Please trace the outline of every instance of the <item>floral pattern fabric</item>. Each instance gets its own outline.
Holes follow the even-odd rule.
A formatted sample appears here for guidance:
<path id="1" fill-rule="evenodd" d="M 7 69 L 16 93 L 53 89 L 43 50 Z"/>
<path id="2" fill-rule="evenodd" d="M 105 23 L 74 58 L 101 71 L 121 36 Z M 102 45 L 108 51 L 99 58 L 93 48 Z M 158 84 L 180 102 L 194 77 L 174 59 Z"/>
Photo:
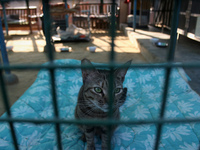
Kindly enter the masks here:
<path id="1" fill-rule="evenodd" d="M 124 104 L 120 109 L 121 116 L 121 120 L 154 120 L 159 118 L 160 106 L 162 101 L 163 89 L 165 77 L 165 69 L 134 68 L 128 70 L 123 86 L 128 88 L 127 98 Z M 33 84 L 17 101 L 11 108 L 12 116 L 16 118 L 43 119 L 49 119 L 54 117 L 54 113 L 52 101 L 50 73 L 44 69 L 39 72 L 36 80 Z M 176 69 L 173 69 L 171 77 L 165 114 L 165 119 L 200 118 L 200 98 L 198 94 L 194 92 L 180 75 Z M 60 118 L 65 119 L 74 119 L 74 112 L 77 101 L 78 92 L 82 84 L 81 69 L 56 69 L 55 74 L 55 79 L 56 95 Z M 120 125 L 115 131 L 111 142 L 113 150 L 153 150 L 156 137 L 157 126 L 154 124 L 147 124 L 145 125 Z M 57 149 L 56 133 L 54 124 L 39 124 L 39 125 L 28 123 L 14 123 L 18 144 L 20 150 L 52 150 Z M 197 150 L 199 146 L 200 136 L 200 123 L 179 123 L 175 124 L 169 123 L 163 125 L 161 139 L 159 145 L 160 150 L 168 149 L 181 150 Z M 68 125 L 60 124 L 62 144 L 64 150 L 81 150 L 86 149 L 86 144 L 81 139 L 82 134 L 76 125 Z M 14 149 L 12 138 L 8 123 L 4 123 L 0 122 L 0 150 L 10 150 Z M 80 61 L 69 59 L 64 60 L 56 60 L 55 63 L 59 65 L 80 65 Z M 97 137 L 95 137 L 95 145 L 97 150 L 101 150 L 101 140 Z M 7 117 L 6 113 L 0 117 Z"/>

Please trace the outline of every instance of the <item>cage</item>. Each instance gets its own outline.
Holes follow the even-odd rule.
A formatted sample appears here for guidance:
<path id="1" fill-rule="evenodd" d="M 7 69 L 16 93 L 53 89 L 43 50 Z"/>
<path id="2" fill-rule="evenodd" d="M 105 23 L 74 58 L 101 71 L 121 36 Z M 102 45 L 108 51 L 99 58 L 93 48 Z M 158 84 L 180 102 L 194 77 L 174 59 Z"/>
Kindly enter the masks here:
<path id="1" fill-rule="evenodd" d="M 174 134 L 170 134 L 171 130 L 175 130 L 174 128 L 170 128 L 174 124 L 186 123 L 189 126 L 199 122 L 200 120 L 198 116 L 194 118 L 165 119 L 165 113 L 167 102 L 167 98 L 169 90 L 170 79 L 173 72 L 173 68 L 179 67 L 196 68 L 200 67 L 200 63 L 183 63 L 181 64 L 173 62 L 175 50 L 177 34 L 178 18 L 181 0 L 174 1 L 174 11 L 172 21 L 170 44 L 167 63 L 157 64 L 133 64 L 129 67 L 133 69 L 136 68 L 143 69 L 162 68 L 164 71 L 164 80 L 161 99 L 159 112 L 157 115 L 156 119 L 142 119 L 130 120 L 115 120 L 112 118 L 113 114 L 112 109 L 109 110 L 108 115 L 108 119 L 104 120 L 81 120 L 61 118 L 58 101 L 56 94 L 57 89 L 56 74 L 62 73 L 62 69 L 68 70 L 73 69 L 88 68 L 92 67 L 87 65 L 82 66 L 77 62 L 70 64 L 70 61 L 62 62 L 63 63 L 54 61 L 54 51 L 51 45 L 51 37 L 50 30 L 51 28 L 49 10 L 49 0 L 43 0 L 45 29 L 46 42 L 48 51 L 47 54 L 50 62 L 43 65 L 4 65 L 0 64 L 0 70 L 1 92 L 6 110 L 7 114 L 0 118 L 0 123 L 6 123 L 9 125 L 0 125 L 0 133 L 5 129 L 10 129 L 10 133 L 5 134 L 11 134 L 12 139 L 11 143 L 7 142 L 7 137 L 0 139 L 0 146 L 14 149 L 20 149 L 18 141 L 17 134 L 22 134 L 23 129 L 18 132 L 15 129 L 23 124 L 29 124 L 28 128 L 39 125 L 44 124 L 44 128 L 48 125 L 52 125 L 55 130 L 55 134 L 48 134 L 45 142 L 51 145 L 53 143 L 48 143 L 48 140 L 57 138 L 54 141 L 55 144 L 53 148 L 58 149 L 63 149 L 62 138 L 61 129 L 65 131 L 64 125 L 79 125 L 83 124 L 88 125 L 101 125 L 105 126 L 109 129 L 114 125 L 124 125 L 128 126 L 135 125 L 135 131 L 138 126 L 145 128 L 145 131 L 150 130 L 146 125 L 154 125 L 155 137 L 147 134 L 148 141 L 138 142 L 131 139 L 135 144 L 133 147 L 129 147 L 131 143 L 126 143 L 126 148 L 134 148 L 134 146 L 141 147 L 145 145 L 148 148 L 160 149 L 165 148 L 165 144 L 160 142 L 163 134 L 163 127 L 167 124 L 168 132 L 164 133 L 165 138 L 172 135 L 173 147 L 177 141 L 183 141 L 183 146 L 179 149 L 189 148 L 192 146 L 197 149 L 199 149 L 199 140 L 200 136 L 199 129 L 199 124 L 195 124 L 198 126 L 195 129 L 198 136 L 194 141 L 191 140 L 190 146 L 185 139 L 180 136 L 182 134 L 187 136 L 191 134 L 186 127 L 182 126 L 175 128 L 178 130 Z M 46 71 L 37 75 L 41 78 L 39 79 L 46 78 L 50 81 L 49 93 L 44 94 L 50 94 L 52 98 L 53 117 L 49 119 L 35 119 L 33 115 L 32 118 L 15 118 L 11 112 L 3 77 L 3 72 L 10 69 L 12 70 L 16 69 L 18 70 L 33 69 L 42 69 Z M 114 49 L 115 31 L 116 27 L 115 22 L 115 9 L 112 8 L 111 19 L 111 45 L 110 60 L 108 64 L 96 64 L 94 65 L 100 68 L 109 68 L 112 76 L 113 75 L 115 67 L 128 67 L 125 65 L 121 66 L 115 62 L 115 53 Z M 33 145 L 27 145 L 31 148 L 40 148 L 42 147 L 37 147 L 38 142 L 37 139 L 39 139 L 43 136 L 39 134 L 39 131 L 33 132 L 32 137 L 35 139 L 36 147 L 30 147 Z M 73 143 L 77 139 L 72 135 L 78 135 L 76 131 L 65 137 L 70 139 L 74 145 L 78 145 L 81 143 Z M 111 134 L 110 129 L 108 133 L 109 137 L 108 144 L 109 149 L 112 149 L 111 145 Z M 110 91 L 109 95 L 111 100 L 109 104 L 110 108 L 113 102 L 113 95 Z M 147 111 L 141 107 L 138 106 L 139 109 L 135 110 L 138 114 L 142 115 L 140 110 Z M 127 138 L 133 134 L 133 138 L 135 133 L 125 132 L 125 138 Z M 73 80 L 78 80 L 75 73 L 71 71 L 71 76 L 74 76 Z M 111 86 L 113 83 L 113 78 L 111 77 L 109 82 Z M 71 128 L 67 128 L 65 132 L 70 132 Z M 121 143 L 115 149 L 120 149 Z M 114 0 L 112 7 L 114 8 L 115 2 Z M 27 140 L 28 135 L 23 137 Z M 186 110 L 188 103 L 185 103 Z M 20 104 L 17 109 L 21 109 Z M 28 113 L 25 109 L 23 113 Z M 70 147 L 65 147 L 66 149 L 70 149 Z M 60 80 L 61 84 L 64 80 Z M 67 113 L 71 113 L 69 109 Z M 46 148 L 46 144 L 42 148 Z M 35 103 L 39 102 L 37 99 Z M 32 138 L 28 141 L 31 142 Z M 34 88 L 38 88 L 36 85 Z M 147 87 L 147 90 L 151 87 Z M 198 101 L 197 99 L 192 101 Z M 142 80 L 142 75 L 140 79 Z"/>

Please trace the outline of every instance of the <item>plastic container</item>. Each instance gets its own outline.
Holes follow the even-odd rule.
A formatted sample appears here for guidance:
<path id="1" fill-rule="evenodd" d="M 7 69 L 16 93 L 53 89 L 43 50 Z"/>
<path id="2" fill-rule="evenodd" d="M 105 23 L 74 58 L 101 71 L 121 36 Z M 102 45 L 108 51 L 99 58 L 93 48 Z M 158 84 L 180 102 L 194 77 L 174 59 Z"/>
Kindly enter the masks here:
<path id="1" fill-rule="evenodd" d="M 71 51 L 71 47 L 63 47 L 65 48 L 60 48 L 61 52 L 70 52 Z"/>
<path id="2" fill-rule="evenodd" d="M 164 48 L 168 46 L 168 43 L 164 42 L 157 42 L 156 45 L 157 47 L 161 47 Z"/>
<path id="3" fill-rule="evenodd" d="M 88 47 L 90 52 L 94 53 L 96 49 L 96 46 L 92 46 Z"/>

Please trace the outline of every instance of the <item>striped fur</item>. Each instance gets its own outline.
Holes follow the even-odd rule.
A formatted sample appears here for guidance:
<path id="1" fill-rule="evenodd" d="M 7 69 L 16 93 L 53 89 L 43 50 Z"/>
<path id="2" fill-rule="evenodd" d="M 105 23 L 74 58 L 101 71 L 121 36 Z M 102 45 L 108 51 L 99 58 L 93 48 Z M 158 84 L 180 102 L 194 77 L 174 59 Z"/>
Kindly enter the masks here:
<path id="1" fill-rule="evenodd" d="M 79 92 L 77 105 L 75 111 L 75 118 L 80 119 L 106 119 L 108 116 L 109 96 L 110 88 L 109 90 L 110 84 L 109 86 L 110 72 L 107 70 L 101 70 L 95 69 L 89 60 L 85 59 L 83 59 L 81 63 L 83 65 L 87 65 L 91 66 L 92 69 L 82 69 L 83 84 Z M 123 69 L 116 69 L 114 72 L 114 80 L 112 93 L 114 98 L 113 103 L 113 118 L 115 119 L 119 119 L 120 115 L 119 111 L 119 107 L 125 102 L 127 92 L 127 88 L 123 88 L 123 83 L 128 67 L 127 67 Z M 101 137 L 102 141 L 102 150 L 106 150 L 107 148 L 108 135 L 107 134 L 107 127 L 101 126 L 94 126 L 80 125 L 79 127 L 83 133 L 83 140 L 87 140 L 87 150 L 93 150 L 95 149 L 94 144 L 94 137 L 95 135 L 99 135 Z M 131 65 L 131 61 L 130 61 L 125 64 Z M 116 127 L 117 126 L 113 127 L 113 132 Z"/>

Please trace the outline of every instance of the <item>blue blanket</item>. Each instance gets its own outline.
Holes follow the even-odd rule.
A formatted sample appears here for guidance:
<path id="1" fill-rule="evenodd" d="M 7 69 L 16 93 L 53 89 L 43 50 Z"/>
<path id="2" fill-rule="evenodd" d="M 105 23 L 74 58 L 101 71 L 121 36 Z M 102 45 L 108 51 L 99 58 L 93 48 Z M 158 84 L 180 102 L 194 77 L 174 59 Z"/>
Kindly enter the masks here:
<path id="1" fill-rule="evenodd" d="M 128 88 L 127 98 L 125 104 L 120 109 L 122 120 L 136 120 L 157 119 L 159 116 L 161 100 L 162 100 L 164 77 L 165 69 L 145 69 L 139 68 L 137 69 L 129 69 L 125 78 L 124 86 Z M 13 117 L 18 118 L 46 119 L 53 118 L 54 114 L 53 111 L 52 98 L 49 72 L 46 70 L 41 70 L 38 74 L 36 81 L 33 84 L 19 99 L 11 108 Z M 168 97 L 167 106 L 165 114 L 165 118 L 200 118 L 200 96 L 194 92 L 180 75 L 175 68 L 172 73 Z M 81 69 L 57 69 L 55 73 L 56 81 L 57 98 L 60 117 L 64 119 L 70 119 L 74 118 L 74 111 L 77 100 L 78 92 L 82 84 Z M 156 132 L 156 127 L 153 123 L 148 125 L 120 125 L 116 130 L 112 138 L 112 145 L 114 150 L 149 150 L 153 149 Z M 178 124 L 165 124 L 163 128 L 159 149 L 164 150 L 164 149 L 195 150 L 198 148 L 200 139 L 200 123 L 180 123 Z M 45 150 L 57 149 L 56 137 L 54 125 L 50 124 L 41 125 L 18 123 L 14 124 L 18 143 L 20 150 L 27 149 L 34 150 L 38 149 Z M 80 138 L 82 134 L 76 125 L 61 125 L 61 131 L 62 145 L 65 150 L 80 150 L 85 149 L 86 145 Z M 0 123 L 0 150 L 10 150 L 14 149 L 9 127 L 7 123 Z M 60 64 L 80 64 L 80 61 L 67 59 L 68 60 L 56 60 L 55 63 Z M 96 149 L 101 149 L 100 139 L 96 138 L 95 137 Z M 0 117 L 6 117 L 6 112 L 5 114 Z"/>

